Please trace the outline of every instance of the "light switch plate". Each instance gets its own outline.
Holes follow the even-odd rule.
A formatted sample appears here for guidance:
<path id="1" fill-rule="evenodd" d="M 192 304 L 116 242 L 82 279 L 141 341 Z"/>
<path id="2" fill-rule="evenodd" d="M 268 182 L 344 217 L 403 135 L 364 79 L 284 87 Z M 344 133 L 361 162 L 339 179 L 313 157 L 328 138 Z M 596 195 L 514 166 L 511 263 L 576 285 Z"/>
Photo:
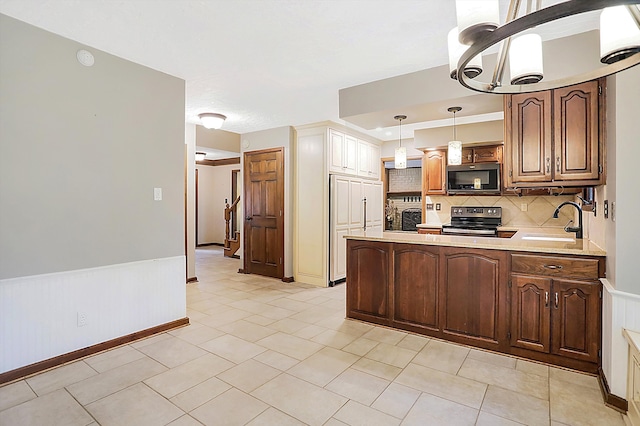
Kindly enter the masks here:
<path id="1" fill-rule="evenodd" d="M 162 188 L 154 188 L 154 200 L 157 201 L 161 201 L 162 199 Z"/>
<path id="2" fill-rule="evenodd" d="M 426 206 L 426 210 L 433 210 L 434 208 L 434 204 L 432 203 L 427 203 Z"/>

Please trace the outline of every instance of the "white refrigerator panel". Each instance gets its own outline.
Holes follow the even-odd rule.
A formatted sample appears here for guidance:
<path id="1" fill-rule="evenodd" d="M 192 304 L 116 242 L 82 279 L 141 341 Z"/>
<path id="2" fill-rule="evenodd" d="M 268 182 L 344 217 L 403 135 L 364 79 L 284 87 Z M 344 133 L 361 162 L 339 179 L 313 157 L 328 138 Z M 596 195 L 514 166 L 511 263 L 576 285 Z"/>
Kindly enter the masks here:
<path id="1" fill-rule="evenodd" d="M 350 219 L 349 224 L 352 227 L 363 226 L 363 184 L 359 179 L 350 178 L 350 193 L 348 201 L 349 207 L 349 215 Z M 339 199 L 335 202 L 340 203 L 343 199 Z"/>
<path id="2" fill-rule="evenodd" d="M 348 226 L 350 222 L 349 206 L 348 202 L 350 198 L 351 183 L 349 179 L 338 176 L 336 175 L 332 189 L 335 193 L 335 198 L 336 202 L 331 204 L 334 211 L 335 223 L 336 227 L 341 227 Z"/>

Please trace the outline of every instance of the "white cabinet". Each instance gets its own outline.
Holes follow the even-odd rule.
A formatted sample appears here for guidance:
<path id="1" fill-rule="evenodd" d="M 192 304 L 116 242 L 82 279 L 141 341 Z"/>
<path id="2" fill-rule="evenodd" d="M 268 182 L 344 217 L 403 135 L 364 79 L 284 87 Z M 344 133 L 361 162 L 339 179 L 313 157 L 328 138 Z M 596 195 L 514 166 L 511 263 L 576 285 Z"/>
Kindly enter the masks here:
<path id="1" fill-rule="evenodd" d="M 632 425 L 640 425 L 640 333 L 629 330 L 624 330 L 623 332 L 629 344 L 629 354 L 628 371 L 627 392 L 628 410 L 627 415 Z"/>
<path id="2" fill-rule="evenodd" d="M 358 140 L 358 176 L 379 180 L 380 176 L 380 170 L 381 166 L 380 159 L 380 146 L 361 140 Z"/>
<path id="3" fill-rule="evenodd" d="M 358 140 L 355 138 L 332 129 L 329 132 L 329 138 L 330 144 L 329 148 L 330 152 L 329 167 L 330 172 L 335 173 L 356 174 Z"/>

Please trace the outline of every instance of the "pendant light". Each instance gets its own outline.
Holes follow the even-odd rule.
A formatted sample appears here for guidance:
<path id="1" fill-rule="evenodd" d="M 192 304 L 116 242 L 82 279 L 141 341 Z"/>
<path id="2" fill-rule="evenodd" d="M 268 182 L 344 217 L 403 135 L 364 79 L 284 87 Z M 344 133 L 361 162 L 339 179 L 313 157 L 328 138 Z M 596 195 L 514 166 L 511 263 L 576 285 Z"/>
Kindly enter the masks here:
<path id="1" fill-rule="evenodd" d="M 460 111 L 461 111 L 462 107 L 449 107 L 448 111 L 453 113 L 453 140 L 448 142 L 447 163 L 449 165 L 462 165 L 462 142 L 456 139 L 456 133 L 455 114 Z"/>
<path id="2" fill-rule="evenodd" d="M 458 37 L 458 27 L 454 27 L 448 34 L 448 49 L 449 57 L 450 77 L 453 79 L 457 79 L 457 67 L 459 60 L 462 55 L 469 47 L 469 46 L 460 43 Z M 474 57 L 464 69 L 465 76 L 469 78 L 474 78 L 483 72 L 482 63 L 482 55 Z"/>
<path id="3" fill-rule="evenodd" d="M 407 163 L 406 148 L 401 145 L 402 141 L 402 136 L 401 125 L 402 121 L 408 117 L 405 115 L 397 115 L 393 118 L 399 121 L 400 125 L 399 147 L 395 149 L 395 154 L 394 165 L 396 169 L 406 169 Z"/>
<path id="4" fill-rule="evenodd" d="M 207 153 L 201 152 L 196 152 L 195 155 L 195 160 L 196 162 L 205 160 L 206 154 Z"/>
<path id="5" fill-rule="evenodd" d="M 601 63 L 610 64 L 617 62 L 640 52 L 640 29 L 638 24 L 634 20 L 632 13 L 635 9 L 622 5 L 620 6 L 608 7 L 602 10 L 600 17 L 600 49 Z"/>
<path id="6" fill-rule="evenodd" d="M 532 33 L 513 38 L 511 42 L 509 54 L 509 61 L 512 85 L 531 84 L 540 82 L 543 78 L 543 69 L 542 38 L 537 34 Z"/>

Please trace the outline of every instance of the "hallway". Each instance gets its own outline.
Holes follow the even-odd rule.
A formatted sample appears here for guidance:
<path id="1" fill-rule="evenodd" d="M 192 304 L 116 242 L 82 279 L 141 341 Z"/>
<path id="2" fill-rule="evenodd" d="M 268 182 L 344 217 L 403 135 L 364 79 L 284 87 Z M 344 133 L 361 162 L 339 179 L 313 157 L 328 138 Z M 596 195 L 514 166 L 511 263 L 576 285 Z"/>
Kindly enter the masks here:
<path id="1" fill-rule="evenodd" d="M 187 285 L 188 326 L 145 339 L 0 387 L 0 425 L 173 425 L 400 425 L 625 425 L 620 413 L 604 406 L 596 378 L 556 368 L 345 319 L 345 284 L 330 288 L 318 288 L 251 275 L 237 274 L 241 261 L 224 257 L 219 246 L 196 249 L 198 282 Z"/>

